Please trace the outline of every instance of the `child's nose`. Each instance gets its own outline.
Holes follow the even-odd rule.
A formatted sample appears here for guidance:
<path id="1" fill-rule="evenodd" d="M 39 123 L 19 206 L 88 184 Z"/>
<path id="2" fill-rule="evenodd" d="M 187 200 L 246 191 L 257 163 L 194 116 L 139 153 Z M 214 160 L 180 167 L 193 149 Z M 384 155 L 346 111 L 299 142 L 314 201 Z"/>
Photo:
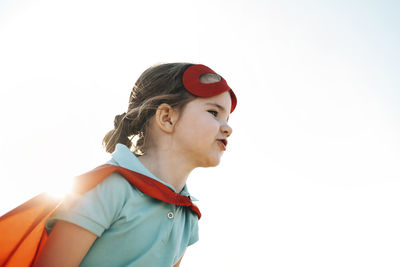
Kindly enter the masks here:
<path id="1" fill-rule="evenodd" d="M 227 137 L 228 137 L 231 135 L 232 131 L 232 128 L 227 124 L 225 124 L 221 126 L 221 132 Z"/>

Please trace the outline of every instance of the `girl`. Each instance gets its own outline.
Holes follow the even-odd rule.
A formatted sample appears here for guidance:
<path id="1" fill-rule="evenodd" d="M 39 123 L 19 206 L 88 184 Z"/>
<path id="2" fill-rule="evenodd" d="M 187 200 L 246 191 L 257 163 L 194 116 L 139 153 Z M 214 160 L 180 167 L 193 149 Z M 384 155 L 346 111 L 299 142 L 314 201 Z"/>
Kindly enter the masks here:
<path id="1" fill-rule="evenodd" d="M 89 191 L 76 199 L 65 201 L 46 223 L 46 229 L 50 234 L 35 263 L 36 266 L 178 266 L 186 249 L 198 240 L 198 221 L 200 214 L 185 185 L 189 174 L 194 168 L 216 166 L 227 146 L 227 139 L 233 131 L 227 123 L 229 115 L 236 107 L 236 97 L 223 78 L 204 65 L 180 63 L 172 63 L 159 65 L 149 68 L 139 77 L 131 93 L 127 112 L 116 116 L 114 122 L 114 128 L 104 137 L 103 144 L 112 157 L 107 166 L 117 166 L 119 172 L 113 172 Z M 141 187 L 141 181 L 137 188 L 128 178 L 130 174 L 140 177 L 148 187 Z M 151 195 L 157 190 L 157 196 Z M 167 200 L 162 200 L 165 194 Z"/>

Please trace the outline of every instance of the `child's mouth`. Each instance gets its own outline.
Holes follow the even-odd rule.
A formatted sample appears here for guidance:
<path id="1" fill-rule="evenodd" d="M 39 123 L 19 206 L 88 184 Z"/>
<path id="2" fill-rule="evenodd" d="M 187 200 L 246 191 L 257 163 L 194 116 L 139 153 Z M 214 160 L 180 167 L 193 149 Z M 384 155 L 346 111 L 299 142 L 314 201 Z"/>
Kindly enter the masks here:
<path id="1" fill-rule="evenodd" d="M 225 139 L 219 139 L 217 140 L 219 145 L 224 152 L 226 149 L 227 144 L 227 140 Z"/>

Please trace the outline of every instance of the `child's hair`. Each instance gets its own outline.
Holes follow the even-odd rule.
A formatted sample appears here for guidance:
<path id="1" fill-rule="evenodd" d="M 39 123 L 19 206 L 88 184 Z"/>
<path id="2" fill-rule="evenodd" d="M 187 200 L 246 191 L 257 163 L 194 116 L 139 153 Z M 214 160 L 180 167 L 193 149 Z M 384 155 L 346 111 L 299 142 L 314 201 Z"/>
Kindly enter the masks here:
<path id="1" fill-rule="evenodd" d="M 124 144 L 129 148 L 137 155 L 142 155 L 145 153 L 146 135 L 149 119 L 152 117 L 159 106 L 164 103 L 169 104 L 171 107 L 179 109 L 196 97 L 183 88 L 182 77 L 184 71 L 192 64 L 186 63 L 168 63 L 153 66 L 144 71 L 135 84 L 130 95 L 128 111 L 114 117 L 114 129 L 108 132 L 103 139 L 103 145 L 108 153 L 112 153 L 118 143 Z M 135 138 L 135 144 L 131 141 Z"/>

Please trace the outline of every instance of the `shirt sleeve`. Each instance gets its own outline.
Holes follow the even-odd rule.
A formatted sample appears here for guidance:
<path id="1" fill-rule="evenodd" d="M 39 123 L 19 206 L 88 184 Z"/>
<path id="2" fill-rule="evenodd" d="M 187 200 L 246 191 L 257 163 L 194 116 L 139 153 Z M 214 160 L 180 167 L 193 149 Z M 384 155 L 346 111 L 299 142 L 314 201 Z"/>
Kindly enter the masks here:
<path id="1" fill-rule="evenodd" d="M 198 219 L 196 214 L 196 218 L 194 220 L 192 227 L 191 235 L 189 241 L 188 246 L 190 246 L 197 242 L 199 239 L 199 234 Z"/>
<path id="2" fill-rule="evenodd" d="M 49 232 L 58 220 L 63 220 L 77 225 L 99 236 L 101 236 L 105 230 L 109 228 L 113 222 L 117 220 L 126 201 L 131 184 L 120 175 L 116 173 L 113 173 L 94 188 L 76 199 L 67 199 L 46 222 L 46 228 Z"/>

